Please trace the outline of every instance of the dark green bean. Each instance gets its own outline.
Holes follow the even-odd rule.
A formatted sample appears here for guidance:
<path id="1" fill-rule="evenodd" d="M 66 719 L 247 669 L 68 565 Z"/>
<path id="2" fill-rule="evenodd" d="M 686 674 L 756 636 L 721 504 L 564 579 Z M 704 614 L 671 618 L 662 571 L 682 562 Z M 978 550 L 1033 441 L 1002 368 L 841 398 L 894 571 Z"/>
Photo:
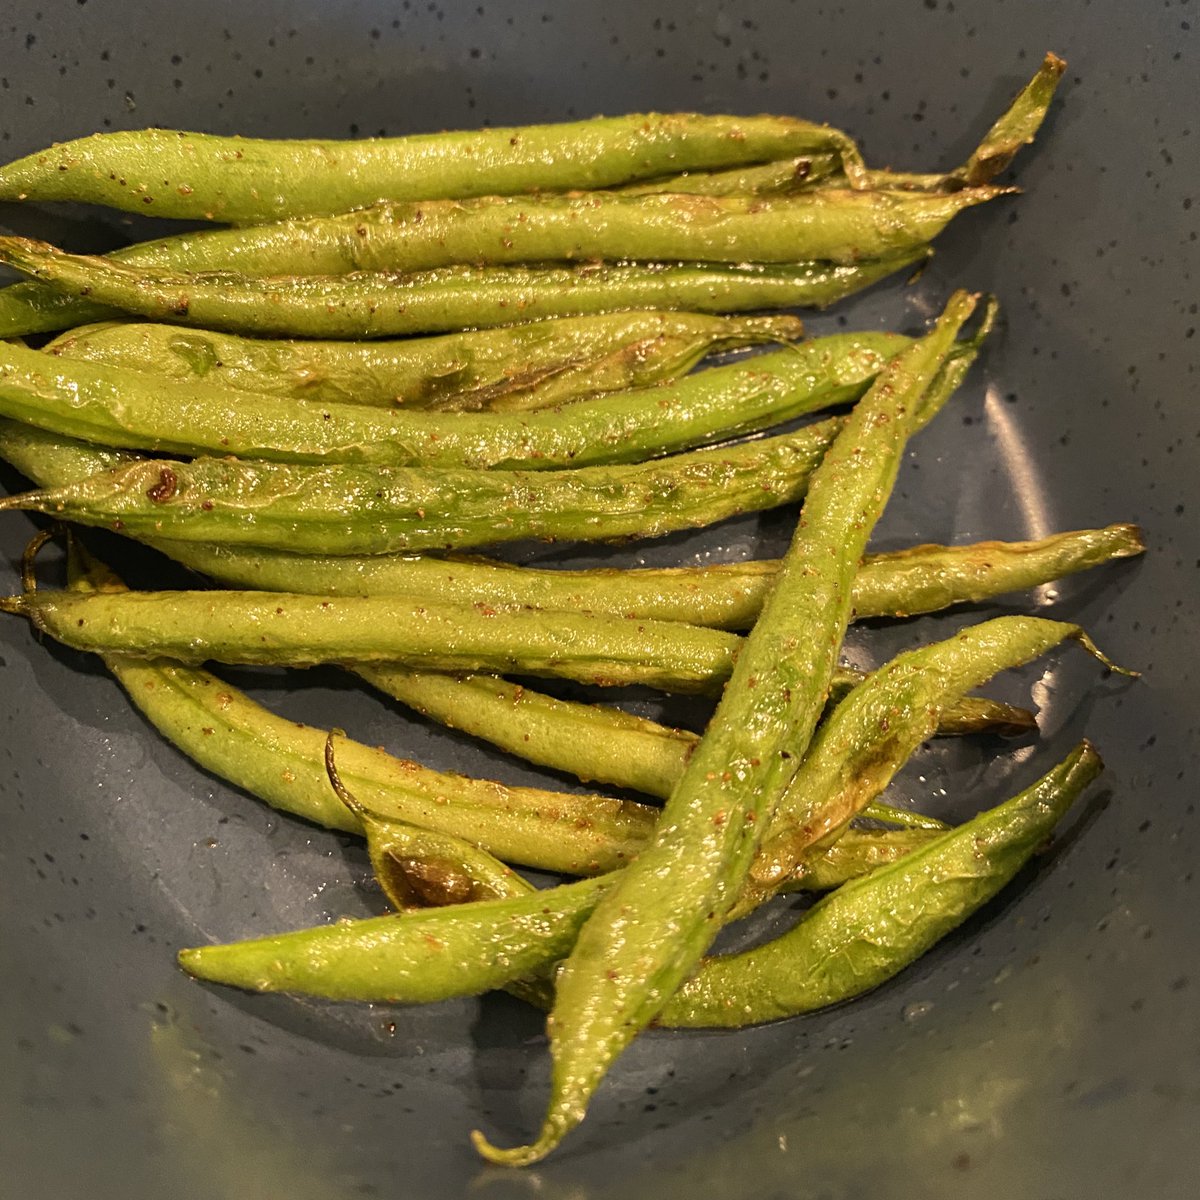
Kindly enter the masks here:
<path id="1" fill-rule="evenodd" d="M 265 140 L 156 129 L 97 134 L 47 148 L 0 168 L 0 200 L 68 200 L 102 204 L 148 215 L 245 223 L 350 210 L 382 200 L 416 200 L 608 187 L 672 172 L 752 164 L 812 153 L 836 152 L 852 181 L 862 175 L 861 159 L 851 140 L 837 130 L 786 117 L 649 113 L 565 123 L 357 140 Z"/>
<path id="2" fill-rule="evenodd" d="M 889 357 L 909 343 L 903 336 L 885 333 L 837 334 L 647 388 L 598 397 L 535 413 L 442 413 L 393 411 L 235 391 L 200 380 L 177 382 L 106 364 L 62 361 L 20 346 L 0 343 L 0 413 L 66 435 L 107 445 L 189 455 L 224 454 L 270 461 L 539 470 L 637 461 L 750 432 L 859 397 Z"/>
<path id="3" fill-rule="evenodd" d="M 723 448 L 694 451 L 650 463 L 540 472 L 396 468 L 343 465 L 322 467 L 210 459 L 137 462 L 69 485 L 1 499 L 0 508 L 42 511 L 84 524 L 113 528 L 135 537 L 274 548 L 297 553 L 348 555 L 427 549 L 459 549 L 525 538 L 600 540 L 631 536 L 650 537 L 796 501 L 803 495 L 810 474 L 841 424 L 836 417 L 793 433 Z"/>
<path id="4" fill-rule="evenodd" d="M 605 392 L 645 386 L 683 375 L 707 354 L 767 342 L 791 342 L 802 336 L 802 323 L 794 317 L 725 317 L 691 313 L 637 312 L 543 321 L 508 327 L 432 337 L 368 343 L 266 340 L 156 324 L 110 323 L 76 329 L 44 347 L 48 354 L 144 371 L 182 381 L 198 379 L 236 389 L 318 401 L 453 410 L 517 411 L 546 407 Z"/>
<path id="5" fill-rule="evenodd" d="M 743 647 L 715 714 L 665 806 L 653 840 L 622 873 L 613 890 L 600 900 L 555 979 L 556 1000 L 549 1024 L 553 1067 L 550 1104 L 537 1137 L 530 1145 L 500 1151 L 476 1131 L 472 1140 L 484 1158 L 502 1165 L 523 1165 L 542 1159 L 583 1118 L 589 1098 L 616 1057 L 654 1017 L 703 955 L 741 891 L 766 823 L 805 749 L 827 698 L 833 667 L 851 611 L 851 584 L 869 534 L 889 494 L 908 434 L 916 428 L 922 404 L 976 299 L 957 292 L 932 333 L 891 360 L 849 418 L 815 473 L 791 546 L 760 618 Z"/>
<path id="6" fill-rule="evenodd" d="M 618 263 L 571 267 L 451 267 L 412 273 L 360 272 L 337 276 L 287 276 L 262 278 L 227 272 L 188 275 L 123 264 L 105 258 L 68 255 L 42 242 L 0 237 L 0 262 L 71 295 L 84 295 L 109 306 L 156 320 L 242 333 L 323 338 L 371 338 L 495 326 L 537 319 L 650 308 L 721 312 L 828 305 L 928 256 L 925 247 L 887 259 L 844 265 L 824 263 L 764 264 Z"/>

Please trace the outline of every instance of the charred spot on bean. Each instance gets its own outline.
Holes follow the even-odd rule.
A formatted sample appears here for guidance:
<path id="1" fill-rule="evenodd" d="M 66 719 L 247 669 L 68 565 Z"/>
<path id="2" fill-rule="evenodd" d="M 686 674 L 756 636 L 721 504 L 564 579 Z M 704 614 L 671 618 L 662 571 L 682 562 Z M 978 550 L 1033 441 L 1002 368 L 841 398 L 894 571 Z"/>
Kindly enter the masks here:
<path id="1" fill-rule="evenodd" d="M 160 470 L 158 482 L 146 491 L 146 496 L 155 503 L 164 503 L 170 500 L 176 495 L 178 488 L 178 477 L 172 469 L 164 467 Z"/>

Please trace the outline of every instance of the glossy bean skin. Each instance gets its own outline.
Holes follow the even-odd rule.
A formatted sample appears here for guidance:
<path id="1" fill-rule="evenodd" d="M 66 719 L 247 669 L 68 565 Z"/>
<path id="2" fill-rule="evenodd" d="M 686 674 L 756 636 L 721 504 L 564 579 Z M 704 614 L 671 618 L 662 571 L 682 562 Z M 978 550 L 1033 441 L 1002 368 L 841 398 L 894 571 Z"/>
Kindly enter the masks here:
<path id="1" fill-rule="evenodd" d="M 286 991 L 338 1000 L 401 1003 L 431 1002 L 481 993 L 545 972 L 567 953 L 582 922 L 619 876 L 614 873 L 504 900 L 482 901 L 382 917 L 354 920 L 262 938 L 184 949 L 178 956 L 183 968 L 199 978 L 261 992 Z M 930 831 L 849 831 L 834 849 L 797 867 L 795 890 L 822 890 L 839 886 L 929 845 L 937 834 Z"/>
<path id="2" fill-rule="evenodd" d="M 676 621 L 742 631 L 752 626 L 779 568 L 776 560 L 758 560 L 698 567 L 565 570 L 515 566 L 495 560 L 406 555 L 315 558 L 194 545 L 172 549 L 176 557 L 192 568 L 229 586 L 273 590 L 301 590 L 328 595 L 400 594 L 437 600 L 479 601 L 592 611 Z M 929 544 L 866 556 L 854 581 L 855 619 L 913 616 L 1033 588 L 1106 563 L 1140 555 L 1145 550 L 1140 528 L 1129 523 L 1065 532 L 1032 541 L 987 541 L 954 546 Z M 0 456 L 6 441 L 0 429 Z"/>
<path id="3" fill-rule="evenodd" d="M 993 200 L 1007 190 L 988 186 L 947 192 L 824 187 L 789 196 L 631 195 L 607 192 L 521 197 L 498 195 L 469 200 L 427 200 L 379 205 L 340 215 L 287 223 L 296 246 L 312 244 L 316 269 L 277 271 L 274 275 L 425 271 L 462 264 L 493 265 L 530 263 L 623 261 L 791 264 L 807 260 L 850 265 L 909 253 L 933 241 L 953 218 L 967 208 Z"/>
<path id="4" fill-rule="evenodd" d="M 71 330 L 44 347 L 55 356 L 144 371 L 180 381 L 199 379 L 233 389 L 309 400 L 449 411 L 521 411 L 552 406 L 599 393 L 643 387 L 685 374 L 705 355 L 762 343 L 796 341 L 803 333 L 802 323 L 794 317 L 726 317 L 691 313 L 635 312 L 553 320 L 433 337 L 362 343 L 256 339 L 166 325 L 113 322 Z"/>
<path id="5" fill-rule="evenodd" d="M 576 874 L 596 874 L 619 868 L 647 838 L 658 810 L 634 802 L 506 785 L 439 772 L 348 739 L 338 739 L 338 768 L 357 798 L 376 815 L 467 840 L 506 861 L 537 869 Z M 326 732 L 280 718 L 210 672 L 169 660 L 107 655 L 103 659 L 137 707 L 160 733 L 206 770 L 225 779 L 278 809 L 332 829 L 362 834 L 362 822 L 336 798 L 327 781 L 323 761 Z"/>
<path id="6" fill-rule="evenodd" d="M 803 496 L 810 475 L 841 424 L 837 417 L 792 433 L 723 448 L 698 450 L 649 463 L 539 472 L 280 464 L 211 459 L 136 462 L 68 485 L 2 499 L 0 508 L 44 511 L 78 523 L 113 528 L 135 537 L 276 549 L 294 553 L 346 555 L 421 550 L 453 550 L 527 538 L 595 540 L 654 536 L 792 502 Z"/>
<path id="7" fill-rule="evenodd" d="M 895 862 L 849 882 L 816 904 L 788 934 L 741 954 L 709 959 L 668 1001 L 659 1018 L 662 1025 L 680 1027 L 739 1027 L 783 1018 L 848 1000 L 875 988 L 907 966 L 997 894 L 1045 842 L 1080 793 L 1103 769 L 1098 753 L 1085 741 L 1033 786 Z"/>
<path id="8" fill-rule="evenodd" d="M 890 491 L 909 432 L 916 426 L 920 405 L 975 304 L 975 298 L 957 293 L 932 332 L 891 361 L 856 408 L 814 474 L 796 532 L 770 596 L 738 659 L 714 716 L 668 800 L 651 844 L 633 861 L 587 921 L 556 979 L 556 999 L 549 1023 L 553 1067 L 550 1102 L 539 1133 L 531 1144 L 500 1151 L 476 1131 L 472 1139 L 483 1157 L 502 1165 L 526 1165 L 545 1157 L 585 1115 L 588 1100 L 617 1056 L 654 1017 L 705 952 L 739 895 L 773 808 L 804 752 L 824 706 L 842 637 L 851 615 L 851 585 L 869 535 Z"/>
<path id="9" fill-rule="evenodd" d="M 532 320 L 654 308 L 715 313 L 827 305 L 927 257 L 925 246 L 888 258 L 851 264 L 607 263 L 591 266 L 459 266 L 412 272 L 361 272 L 332 276 L 252 276 L 231 271 L 187 274 L 131 265 L 95 256 L 71 255 L 30 239 L 0 238 L 0 261 L 65 294 L 83 296 L 108 307 L 154 320 L 245 334 L 326 339 L 387 337 L 509 325 Z"/>
<path id="10" fill-rule="evenodd" d="M 239 665 L 310 666 L 320 664 L 406 664 L 426 670 L 510 672 L 566 678 L 596 686 L 643 685 L 685 693 L 718 691 L 742 651 L 743 639 L 735 634 L 672 622 L 645 621 L 555 610 L 424 604 L 391 597 L 326 598 L 294 593 L 216 591 L 116 592 L 85 594 L 40 589 L 0 599 L 0 610 L 27 617 L 37 630 L 77 650 L 197 664 L 210 660 Z M 835 681 L 857 682 L 857 673 L 837 670 Z"/>
<path id="11" fill-rule="evenodd" d="M 532 413 L 463 413 L 409 412 L 235 391 L 203 380 L 173 381 L 110 364 L 62 360 L 16 345 L 0 343 L 0 414 L 58 433 L 110 446 L 193 456 L 230 454 L 239 458 L 312 464 L 343 463 L 485 469 L 549 470 L 638 461 L 761 430 L 821 408 L 856 400 L 890 356 L 908 343 L 897 334 L 836 334 L 664 383 Z"/>
<path id="12" fill-rule="evenodd" d="M 492 675 L 454 675 L 401 668 L 388 664 L 354 668 L 368 683 L 433 720 L 485 740 L 530 762 L 576 775 L 582 782 L 602 782 L 665 799 L 670 793 L 700 738 L 694 733 L 643 719 L 609 706 L 566 701 Z M 1012 734 L 1036 729 L 1036 720 L 1028 710 L 977 697 L 965 697 L 944 707 L 938 732 L 949 735 L 985 732 Z M 833 697 L 850 690 L 863 677 L 847 668 L 835 670 Z M 868 815 L 883 819 L 918 819 L 912 814 L 886 813 L 876 805 Z"/>
<path id="13" fill-rule="evenodd" d="M 788 878 L 792 864 L 812 848 L 831 844 L 843 828 L 883 791 L 921 743 L 936 730 L 944 709 L 1003 670 L 1023 665 L 1072 637 L 1106 663 L 1079 625 L 1033 617 L 1013 616 L 992 619 L 963 629 L 952 638 L 899 655 L 852 688 L 815 735 L 807 754 L 778 801 L 771 830 L 761 845 L 733 914 L 747 912 L 771 895 L 775 883 Z"/>
<path id="14" fill-rule="evenodd" d="M 665 1006 L 658 1023 L 673 1026 L 744 1027 L 852 999 L 897 973 L 994 896 L 1036 852 L 1103 764 L 1094 750 L 1085 742 L 1033 786 L 945 835 L 912 835 L 910 852 L 846 882 L 812 909 L 789 933 L 743 954 L 707 959 Z M 178 957 L 186 970 L 200 978 L 258 991 L 290 991 L 344 1000 L 414 1003 L 474 994 L 506 984 L 517 973 L 534 974 L 564 955 L 589 912 L 618 877 L 604 876 L 522 898 L 347 922 L 264 938 L 183 950 Z"/>
<path id="15" fill-rule="evenodd" d="M 774 560 L 675 568 L 547 570 L 475 558 L 444 559 L 420 555 L 312 556 L 199 543 L 148 541 L 183 564 L 227 585 L 252 590 L 303 591 L 327 596 L 396 594 L 442 602 L 476 602 L 587 610 L 737 630 L 751 627 L 779 568 Z M 853 585 L 855 619 L 909 616 L 1031 588 L 1095 566 L 1141 554 L 1145 550 L 1140 528 L 1130 524 L 1116 524 L 1096 529 L 1071 531 L 1028 542 L 982 542 L 959 546 L 922 545 L 865 557 Z M 135 461 L 131 455 L 60 437 L 10 421 L 0 420 L 0 455 L 41 487 L 59 487 Z"/>
<path id="16" fill-rule="evenodd" d="M 744 117 L 648 113 L 566 123 L 358 140 L 267 140 L 154 129 L 98 134 L 53 146 L 0 168 L 0 200 L 71 200 L 105 205 L 149 215 L 240 223 L 258 223 L 294 216 L 341 212 L 385 200 L 417 200 L 607 187 L 677 171 L 721 168 L 819 152 L 837 152 L 852 180 L 861 174 L 861 159 L 849 137 L 828 127 L 785 117 Z"/>

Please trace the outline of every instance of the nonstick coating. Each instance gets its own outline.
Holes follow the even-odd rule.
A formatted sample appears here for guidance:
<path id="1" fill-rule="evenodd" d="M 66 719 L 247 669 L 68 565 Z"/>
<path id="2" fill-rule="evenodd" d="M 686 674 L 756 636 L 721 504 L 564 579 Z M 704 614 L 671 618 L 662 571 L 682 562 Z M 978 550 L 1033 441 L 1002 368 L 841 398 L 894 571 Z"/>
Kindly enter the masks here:
<path id="1" fill-rule="evenodd" d="M 274 813 L 188 764 L 143 723 L 96 661 L 37 641 L 22 621 L 0 621 L 0 980 L 0 1194 L 12 1197 L 338 1200 L 342 1197 L 780 1198 L 1005 1197 L 1050 1200 L 1194 1196 L 1200 1155 L 1195 779 L 1200 418 L 1197 411 L 1197 6 L 1179 2 L 914 0 L 814 5 L 755 0 L 585 4 L 350 2 L 195 3 L 9 0 L 0 16 L 0 153 L 7 157 L 93 130 L 161 125 L 265 135 L 371 135 L 647 109 L 782 111 L 830 121 L 858 135 L 871 162 L 918 170 L 957 163 L 1049 48 L 1071 62 L 1052 117 L 1016 172 L 1026 194 L 962 216 L 917 284 L 891 283 L 811 321 L 814 333 L 847 325 L 916 329 L 957 284 L 997 293 L 1005 322 L 955 405 L 914 445 L 876 544 L 1021 536 L 1123 519 L 1145 524 L 1150 555 L 1010 604 L 1083 621 L 1113 657 L 1144 672 L 1136 684 L 1105 678 L 1090 660 L 1068 651 L 996 685 L 1006 699 L 1032 695 L 1043 713 L 1039 740 L 937 744 L 902 776 L 896 795 L 960 817 L 1030 782 L 1086 730 L 1109 764 L 1056 846 L 977 919 L 884 989 L 846 1008 L 739 1034 L 649 1034 L 618 1064 L 585 1125 L 550 1162 L 522 1176 L 482 1168 L 465 1140 L 472 1126 L 508 1142 L 532 1132 L 545 1096 L 546 1055 L 537 1017 L 503 996 L 415 1009 L 335 1006 L 205 987 L 176 970 L 176 948 L 378 910 L 360 847 Z M 331 670 L 302 675 L 232 673 L 268 704 L 439 767 L 568 787 L 388 706 Z M 542 546 L 523 555 L 552 563 L 690 562 L 779 551 L 794 514 L 780 513 L 650 545 L 585 556 Z M 125 217 L 66 209 L 37 214 L 5 206 L 0 223 L 80 248 L 107 248 L 133 235 Z M 998 610 L 858 630 L 850 650 L 865 662 Z M 3 589 L 17 587 L 13 562 L 35 523 L 3 516 Z"/>

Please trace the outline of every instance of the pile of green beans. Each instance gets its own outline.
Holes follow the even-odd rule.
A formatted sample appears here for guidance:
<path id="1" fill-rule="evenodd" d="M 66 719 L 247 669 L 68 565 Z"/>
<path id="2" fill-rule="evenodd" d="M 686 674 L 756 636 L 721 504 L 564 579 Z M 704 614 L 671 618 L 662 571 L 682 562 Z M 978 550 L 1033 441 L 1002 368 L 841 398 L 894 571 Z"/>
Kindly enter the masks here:
<path id="1" fill-rule="evenodd" d="M 546 1117 L 531 1144 L 503 1150 L 472 1134 L 482 1156 L 510 1166 L 537 1162 L 583 1118 L 593 1092 L 631 1039 L 646 1026 L 736 1028 L 836 1005 L 884 983 L 994 896 L 1046 840 L 1102 763 L 1086 741 L 1024 792 L 954 828 L 886 792 L 930 736 L 1036 734 L 1036 714 L 971 692 L 1073 639 L 1115 671 L 1078 624 L 1012 613 L 979 622 L 864 673 L 839 661 L 848 624 L 978 604 L 1143 552 L 1140 530 L 1124 523 L 1036 539 L 865 553 L 910 441 L 953 397 L 992 331 L 996 302 L 958 291 L 923 337 L 866 329 L 806 340 L 798 317 L 757 311 L 828 305 L 928 257 L 932 241 L 958 213 L 1016 190 L 996 180 L 1039 129 L 1066 64 L 1050 55 L 962 165 L 937 174 L 876 170 L 844 132 L 790 117 L 638 114 L 551 125 L 351 141 L 270 141 L 161 130 L 96 134 L 0 166 L 0 201 L 82 201 L 155 216 L 220 223 L 94 256 L 0 236 L 0 261 L 28 278 L 0 291 L 0 456 L 35 485 L 0 506 L 53 518 L 26 550 L 20 591 L 0 604 L 64 646 L 97 655 L 153 727 L 200 767 L 291 817 L 364 839 L 387 915 L 180 952 L 179 963 L 198 979 L 354 1001 L 426 1002 L 502 989 L 545 1009 L 554 1069 Z M 333 663 L 410 710 L 539 766 L 646 798 L 508 785 L 433 770 L 345 735 L 284 720 L 220 677 L 220 664 L 298 668 Z M 794 535 L 783 559 L 687 567 L 573 570 L 529 567 L 463 552 L 519 541 L 644 539 L 801 503 Z M 202 577 L 192 587 L 132 590 L 83 543 L 89 527 L 114 531 Z M 718 931 L 785 893 L 825 893 L 780 937 L 738 955 L 710 955 Z M 714 707 L 699 733 L 634 716 L 618 705 L 628 685 L 708 696 Z M 67 587 L 37 586 L 34 556 L 56 536 L 67 540 Z M 612 689 L 617 705 L 535 691 L 528 679 Z M 519 869 L 554 872 L 564 881 L 539 890 Z"/>

